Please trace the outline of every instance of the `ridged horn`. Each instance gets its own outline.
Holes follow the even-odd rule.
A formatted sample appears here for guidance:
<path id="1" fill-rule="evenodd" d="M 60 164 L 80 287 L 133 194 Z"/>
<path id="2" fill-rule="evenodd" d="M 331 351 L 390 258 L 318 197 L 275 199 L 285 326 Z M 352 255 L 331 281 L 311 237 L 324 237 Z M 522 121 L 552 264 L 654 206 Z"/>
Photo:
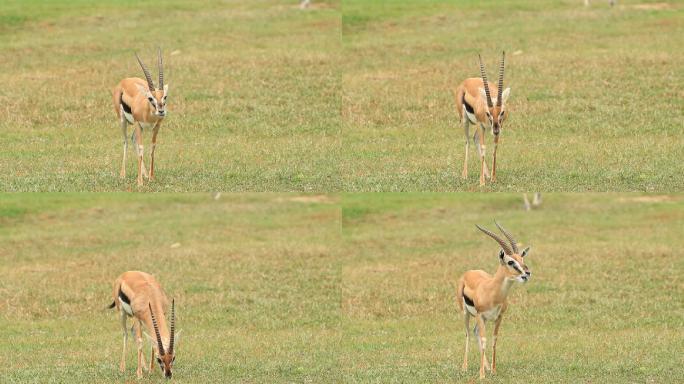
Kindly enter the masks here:
<path id="1" fill-rule="evenodd" d="M 507 255 L 511 255 L 512 254 L 511 249 L 507 243 L 495 234 L 488 230 L 483 228 L 476 224 L 476 227 L 486 234 L 491 237 L 498 242 L 504 251 Z"/>
<path id="2" fill-rule="evenodd" d="M 502 57 L 500 67 L 498 85 L 498 89 L 497 106 L 501 107 L 502 105 L 503 80 L 504 78 L 505 56 L 505 51 L 502 51 Z"/>
<path id="3" fill-rule="evenodd" d="M 156 319 L 151 307 L 151 303 L 148 303 L 149 308 L 152 320 L 153 326 L 157 340 L 158 344 L 158 352 L 160 356 L 166 355 L 165 354 L 163 346 L 161 339 L 160 333 Z"/>
<path id="4" fill-rule="evenodd" d="M 162 90 L 164 89 L 163 72 L 163 65 L 162 52 L 160 46 L 158 49 L 158 60 L 159 80 L 159 89 Z"/>
<path id="5" fill-rule="evenodd" d="M 168 354 L 173 355 L 174 348 L 175 330 L 175 299 L 172 299 L 171 318 L 171 325 L 170 334 L 169 349 Z"/>
<path id="6" fill-rule="evenodd" d="M 517 245 L 517 242 L 513 236 L 507 231 L 495 220 L 495 224 L 498 228 L 505 236 L 510 242 L 512 249 L 514 253 L 518 254 L 519 252 Z"/>
<path id="7" fill-rule="evenodd" d="M 143 71 L 148 84 L 148 87 L 151 92 L 154 92 L 155 90 L 151 75 L 148 69 L 144 64 L 139 57 L 137 53 L 135 53 L 135 55 Z"/>
<path id="8" fill-rule="evenodd" d="M 479 63 L 480 67 L 481 75 L 483 82 L 487 100 L 487 104 L 489 108 L 493 107 L 492 99 L 491 98 L 490 91 L 484 66 L 482 62 L 480 54 L 478 54 Z"/>

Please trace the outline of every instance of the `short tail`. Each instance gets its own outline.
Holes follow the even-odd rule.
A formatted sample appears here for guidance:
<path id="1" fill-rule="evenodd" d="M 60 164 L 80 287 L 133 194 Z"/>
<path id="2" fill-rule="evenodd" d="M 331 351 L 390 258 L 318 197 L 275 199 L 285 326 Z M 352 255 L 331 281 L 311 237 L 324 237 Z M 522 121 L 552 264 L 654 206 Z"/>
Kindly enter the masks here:
<path id="1" fill-rule="evenodd" d="M 106 307 L 109 309 L 111 309 L 115 307 L 116 306 L 115 301 L 111 301 L 113 302 L 108 306 Z"/>

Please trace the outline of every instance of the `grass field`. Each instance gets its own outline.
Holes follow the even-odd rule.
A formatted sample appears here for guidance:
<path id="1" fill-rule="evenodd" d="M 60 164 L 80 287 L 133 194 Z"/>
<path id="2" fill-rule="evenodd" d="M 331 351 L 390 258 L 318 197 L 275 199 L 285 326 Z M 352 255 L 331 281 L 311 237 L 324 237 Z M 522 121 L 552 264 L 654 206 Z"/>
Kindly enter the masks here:
<path id="1" fill-rule="evenodd" d="M 470 370 L 461 373 L 464 337 L 462 317 L 456 311 L 454 282 L 467 269 L 482 269 L 493 272 L 498 264 L 496 243 L 475 229 L 475 222 L 493 229 L 495 217 L 531 250 L 527 263 L 533 274 L 530 283 L 514 288 L 509 298 L 510 306 L 501 327 L 497 351 L 498 374 L 484 383 L 671 383 L 684 381 L 681 359 L 684 304 L 682 299 L 684 260 L 681 256 L 684 215 L 684 197 L 605 194 L 546 194 L 541 209 L 525 213 L 520 194 L 377 194 L 343 195 L 343 239 L 346 247 L 342 278 L 343 339 L 337 354 L 349 383 L 477 383 L 479 364 L 476 343 L 471 339 Z"/>
<path id="2" fill-rule="evenodd" d="M 548 1 L 534 0 L 466 1 L 438 0 L 386 1 L 344 0 L 342 11 L 343 36 L 342 85 L 342 188 L 346 191 L 524 191 L 535 190 L 572 191 L 680 191 L 684 186 L 681 158 L 683 144 L 682 123 L 684 116 L 684 78 L 680 67 L 684 59 L 684 10 L 681 3 L 625 0 L 610 8 L 607 1 L 594 1 L 588 9 L 581 0 Z M 478 76 L 477 53 L 481 53 L 492 81 L 496 81 L 501 51 L 507 51 L 506 85 L 512 88 L 509 104 L 510 117 L 503 129 L 498 156 L 498 183 L 480 189 L 475 151 L 471 145 L 470 180 L 460 179 L 464 155 L 464 135 L 455 110 L 451 90 L 464 78 Z M 487 148 L 490 165 L 493 143 L 489 134 Z"/>
<path id="3" fill-rule="evenodd" d="M 216 201 L 209 194 L 144 196 L 121 194 L 44 194 L 40 195 L 2 195 L 0 201 L 0 336 L 0 383 L 65 383 L 162 382 L 160 372 L 140 381 L 135 379 L 135 347 L 129 350 L 127 371 L 122 375 L 118 370 L 121 346 L 121 329 L 116 312 L 105 308 L 111 300 L 111 283 L 123 270 L 144 270 L 156 275 L 170 295 L 176 298 L 178 328 L 183 330 L 174 371 L 173 383 L 207 383 L 230 382 L 255 383 L 335 382 L 335 348 L 340 339 L 339 320 L 339 272 L 336 255 L 341 213 L 335 196 L 259 195 L 224 195 Z"/>
<path id="4" fill-rule="evenodd" d="M 165 1 L 7 0 L 0 5 L 0 141 L 4 150 L 0 153 L 0 191 L 198 191 L 284 191 L 333 190 L 339 187 L 340 74 L 337 62 L 340 51 L 340 20 L 337 1 L 316 1 L 313 8 L 300 12 L 295 1 L 266 0 L 252 1 Z M 111 89 L 124 77 L 143 76 L 132 52 L 138 51 L 156 76 L 156 46 L 161 46 L 165 53 L 165 81 L 170 84 L 169 113 L 158 137 L 156 181 L 140 189 L 136 188 L 134 157 L 129 156 L 127 180 L 118 179 L 122 153 L 122 138 L 111 101 Z M 145 133 L 146 150 L 149 155 L 151 133 Z"/>

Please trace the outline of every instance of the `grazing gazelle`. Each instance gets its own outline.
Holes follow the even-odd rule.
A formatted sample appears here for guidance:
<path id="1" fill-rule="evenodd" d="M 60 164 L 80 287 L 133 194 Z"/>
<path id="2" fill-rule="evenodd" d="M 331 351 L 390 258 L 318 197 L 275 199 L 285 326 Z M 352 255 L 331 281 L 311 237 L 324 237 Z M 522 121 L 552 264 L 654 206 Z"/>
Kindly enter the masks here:
<path id="1" fill-rule="evenodd" d="M 120 366 L 121 373 L 125 371 L 125 358 L 128 335 L 126 321 L 128 317 L 132 317 L 137 346 L 137 376 L 141 378 L 143 369 L 146 365 L 143 353 L 143 325 L 148 332 L 144 334 L 149 338 L 152 345 L 149 370 L 153 370 L 155 356 L 158 365 L 166 378 L 171 378 L 175 355 L 174 348 L 180 333 L 175 334 L 175 302 L 171 301 L 171 314 L 170 333 L 164 313 L 168 306 L 168 300 L 164 291 L 156 279 L 151 275 L 144 272 L 134 271 L 129 271 L 124 273 L 115 280 L 113 291 L 113 302 L 108 308 L 117 308 L 120 312 L 124 340 Z M 155 336 L 150 336 L 151 332 Z"/>
<path id="2" fill-rule="evenodd" d="M 500 264 L 496 272 L 493 276 L 481 270 L 471 270 L 464 273 L 458 281 L 456 301 L 464 316 L 466 337 L 465 342 L 465 353 L 462 367 L 463 371 L 467 371 L 468 361 L 469 331 L 470 316 L 475 317 L 476 323 L 474 331 L 478 339 L 478 344 L 481 357 L 480 366 L 480 378 L 485 378 L 485 368 L 496 374 L 496 348 L 497 336 L 503 315 L 507 308 L 507 296 L 511 287 L 515 282 L 524 283 L 530 279 L 531 274 L 523 259 L 529 252 L 529 246 L 520 252 L 514 238 L 495 221 L 496 225 L 510 242 L 510 246 L 497 235 L 477 225 L 477 228 L 498 242 L 502 246 L 498 256 Z M 486 336 L 485 321 L 494 321 L 492 362 L 490 368 L 486 358 Z"/>
<path id="3" fill-rule="evenodd" d="M 465 132 L 465 157 L 462 178 L 466 179 L 468 172 L 468 153 L 470 137 L 469 128 L 471 124 L 477 125 L 473 138 L 476 144 L 481 161 L 480 186 L 485 185 L 485 177 L 490 177 L 485 160 L 485 131 L 490 128 L 494 136 L 494 148 L 491 181 L 496 182 L 496 154 L 499 138 L 499 134 L 503 124 L 508 115 L 505 104 L 510 94 L 510 88 L 503 89 L 505 58 L 505 51 L 501 61 L 499 75 L 498 86 L 493 87 L 488 83 L 484 67 L 479 56 L 481 78 L 469 78 L 463 81 L 454 91 L 456 108 Z M 497 95 L 495 99 L 491 98 L 492 92 Z"/>
<path id="4" fill-rule="evenodd" d="M 140 187 L 143 183 L 143 175 L 151 180 L 154 180 L 154 156 L 157 136 L 161 123 L 166 115 L 166 103 L 169 85 L 164 83 L 161 47 L 158 52 L 159 87 L 155 88 L 149 71 L 136 53 L 135 55 L 144 73 L 146 80 L 138 78 L 125 78 L 112 90 L 114 107 L 118 117 L 123 135 L 123 156 L 120 177 L 125 178 L 125 171 L 128 141 L 127 140 L 127 128 L 129 124 L 135 125 L 131 139 L 137 152 L 138 162 L 138 170 L 137 183 Z M 142 137 L 143 129 L 152 127 L 152 144 L 150 170 L 148 175 L 144 163 L 144 150 Z"/>

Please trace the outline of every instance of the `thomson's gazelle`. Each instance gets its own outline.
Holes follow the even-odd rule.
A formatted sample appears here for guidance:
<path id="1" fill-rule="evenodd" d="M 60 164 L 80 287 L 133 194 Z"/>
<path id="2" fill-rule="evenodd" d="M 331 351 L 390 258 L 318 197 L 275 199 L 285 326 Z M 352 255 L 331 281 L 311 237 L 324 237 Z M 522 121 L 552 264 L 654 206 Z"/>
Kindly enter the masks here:
<path id="1" fill-rule="evenodd" d="M 488 83 L 484 67 L 480 57 L 479 59 L 481 78 L 469 78 L 463 81 L 454 91 L 457 112 L 464 127 L 465 139 L 465 157 L 462 178 L 467 178 L 468 170 L 468 153 L 470 137 L 469 128 L 471 124 L 477 126 L 472 140 L 476 143 L 481 162 L 480 179 L 480 186 L 485 185 L 485 177 L 490 177 L 485 160 L 485 129 L 491 129 L 494 136 L 494 148 L 491 181 L 496 182 L 496 154 L 499 138 L 499 134 L 504 122 L 508 115 L 505 104 L 510 94 L 510 88 L 503 89 L 503 85 L 505 61 L 505 53 L 503 53 L 500 66 L 498 86 L 492 86 Z M 496 94 L 496 98 L 492 99 L 491 94 Z"/>
<path id="2" fill-rule="evenodd" d="M 136 52 L 136 58 L 144 73 L 146 80 L 138 78 L 125 78 L 112 90 L 114 107 L 118 117 L 123 135 L 123 159 L 120 174 L 121 178 L 125 178 L 125 172 L 127 149 L 127 126 L 131 124 L 135 125 L 134 132 L 131 138 L 138 155 L 138 171 L 137 182 L 140 187 L 143 183 L 143 175 L 152 180 L 154 179 L 154 156 L 157 136 L 161 123 L 166 115 L 166 103 L 169 85 L 164 83 L 162 54 L 159 48 L 158 55 L 159 81 L 158 88 L 154 86 L 150 72 L 140 59 Z M 144 150 L 142 136 L 143 129 L 152 127 L 152 144 L 149 177 L 144 164 Z"/>
<path id="3" fill-rule="evenodd" d="M 168 307 L 168 300 L 164 291 L 156 279 L 151 275 L 144 272 L 134 271 L 129 271 L 124 273 L 116 279 L 113 288 L 113 301 L 109 308 L 115 308 L 119 309 L 123 331 L 123 348 L 120 365 L 121 372 L 125 372 L 125 357 L 128 335 L 126 321 L 128 317 L 133 317 L 133 327 L 135 331 L 137 347 L 137 376 L 141 378 L 143 369 L 146 365 L 143 353 L 143 325 L 148 332 L 144 334 L 149 338 L 152 345 L 149 370 L 153 369 L 155 359 L 165 377 L 170 378 L 175 358 L 175 345 L 180 332 L 175 333 L 175 302 L 171 301 L 171 315 L 170 332 L 164 314 Z M 149 336 L 151 332 L 155 336 Z"/>
<path id="4" fill-rule="evenodd" d="M 529 252 L 529 246 L 520 252 L 514 238 L 497 223 L 495 222 L 497 226 L 510 242 L 510 247 L 505 241 L 495 234 L 477 225 L 477 228 L 498 242 L 501 247 L 498 257 L 500 265 L 493 276 L 481 270 L 471 270 L 464 273 L 458 281 L 456 299 L 458 306 L 464 315 L 465 327 L 465 351 L 462 369 L 466 372 L 468 363 L 469 329 L 470 317 L 475 317 L 476 322 L 475 333 L 478 339 L 478 344 L 481 357 L 480 366 L 480 378 L 485 378 L 485 368 L 496 374 L 496 347 L 497 337 L 502 318 L 507 308 L 507 296 L 514 283 L 525 283 L 530 279 L 531 273 L 525 263 L 524 258 Z M 490 369 L 486 356 L 486 334 L 485 321 L 494 321 L 492 362 Z"/>

